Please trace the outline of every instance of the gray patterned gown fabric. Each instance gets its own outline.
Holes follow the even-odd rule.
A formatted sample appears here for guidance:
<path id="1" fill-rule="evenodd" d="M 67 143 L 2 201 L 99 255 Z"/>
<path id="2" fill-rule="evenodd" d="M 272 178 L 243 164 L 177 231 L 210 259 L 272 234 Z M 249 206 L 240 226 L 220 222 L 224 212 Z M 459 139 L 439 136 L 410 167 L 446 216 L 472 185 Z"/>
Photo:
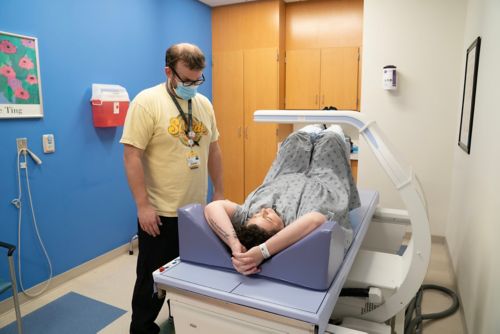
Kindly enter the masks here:
<path id="1" fill-rule="evenodd" d="M 349 219 L 349 211 L 360 206 L 359 194 L 353 180 L 344 139 L 337 133 L 330 131 L 323 131 L 318 134 L 313 134 L 299 131 L 292 134 L 283 142 L 277 156 L 264 180 L 263 184 L 256 189 L 246 198 L 245 203 L 237 208 L 232 218 L 233 223 L 243 223 L 263 208 L 274 208 L 287 226 L 301 216 L 314 211 L 324 214 L 329 220 L 336 221 L 346 231 L 346 248 L 350 245 L 352 238 L 352 229 Z"/>

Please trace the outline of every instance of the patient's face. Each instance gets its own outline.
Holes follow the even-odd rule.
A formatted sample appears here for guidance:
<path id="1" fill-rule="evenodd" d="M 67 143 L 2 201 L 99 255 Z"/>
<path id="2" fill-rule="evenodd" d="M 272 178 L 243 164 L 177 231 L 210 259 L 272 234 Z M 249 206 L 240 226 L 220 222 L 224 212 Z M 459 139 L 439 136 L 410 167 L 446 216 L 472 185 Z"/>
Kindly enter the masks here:
<path id="1" fill-rule="evenodd" d="M 284 225 L 283 221 L 277 213 L 271 208 L 262 208 L 259 212 L 253 215 L 247 222 L 247 225 L 254 224 L 262 228 L 267 231 L 279 230 L 283 229 Z"/>

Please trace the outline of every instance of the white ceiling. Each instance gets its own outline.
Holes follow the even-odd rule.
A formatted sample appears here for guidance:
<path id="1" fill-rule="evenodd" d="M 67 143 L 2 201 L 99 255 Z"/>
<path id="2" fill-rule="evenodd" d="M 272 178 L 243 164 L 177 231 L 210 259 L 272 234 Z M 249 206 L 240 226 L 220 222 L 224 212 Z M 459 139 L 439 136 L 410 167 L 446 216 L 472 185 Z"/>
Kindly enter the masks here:
<path id="1" fill-rule="evenodd" d="M 208 5 L 212 7 L 215 7 L 220 6 L 233 4 L 246 2 L 257 1 L 255 0 L 199 0 L 199 1 Z M 305 1 L 307 0 L 285 0 L 283 1 L 288 3 L 292 2 Z"/>

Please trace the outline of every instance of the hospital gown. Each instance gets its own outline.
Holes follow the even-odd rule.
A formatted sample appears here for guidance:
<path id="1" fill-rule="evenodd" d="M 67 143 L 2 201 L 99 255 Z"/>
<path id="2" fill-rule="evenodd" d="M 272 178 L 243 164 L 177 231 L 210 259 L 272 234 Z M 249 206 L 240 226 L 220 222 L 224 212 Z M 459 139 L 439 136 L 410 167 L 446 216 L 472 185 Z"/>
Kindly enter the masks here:
<path id="1" fill-rule="evenodd" d="M 253 191 L 246 199 L 244 204 L 237 207 L 231 219 L 235 223 L 243 223 L 263 208 L 273 208 L 282 217 L 285 227 L 304 214 L 315 211 L 324 214 L 328 220 L 336 221 L 346 232 L 346 250 L 352 241 L 352 227 L 349 221 L 349 211 L 360 206 L 359 194 L 353 180 L 348 158 L 346 144 L 343 138 L 337 133 L 330 131 L 324 131 L 319 134 L 312 134 L 300 131 L 292 134 L 282 143 L 277 157 L 265 178 L 263 184 Z"/>

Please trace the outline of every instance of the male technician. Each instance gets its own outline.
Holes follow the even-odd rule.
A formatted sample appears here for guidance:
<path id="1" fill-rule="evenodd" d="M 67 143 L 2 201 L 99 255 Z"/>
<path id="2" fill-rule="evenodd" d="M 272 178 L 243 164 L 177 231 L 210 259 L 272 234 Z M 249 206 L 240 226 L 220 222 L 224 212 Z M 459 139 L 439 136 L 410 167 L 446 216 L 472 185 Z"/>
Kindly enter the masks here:
<path id="1" fill-rule="evenodd" d="M 209 173 L 214 187 L 213 200 L 223 199 L 221 152 L 217 141 L 219 134 L 212 105 L 206 97 L 197 92 L 197 88 L 204 82 L 205 57 L 201 50 L 193 44 L 183 43 L 172 45 L 166 52 L 166 82 L 140 92 L 132 102 L 128 111 L 121 140 L 124 145 L 124 161 L 129 184 L 137 207 L 139 250 L 136 272 L 137 276 L 132 299 L 132 320 L 129 333 L 159 333 L 160 328 L 155 322 L 164 300 L 154 295 L 152 272 L 178 256 L 179 252 L 177 209 L 189 203 L 205 203 L 206 199 Z"/>

